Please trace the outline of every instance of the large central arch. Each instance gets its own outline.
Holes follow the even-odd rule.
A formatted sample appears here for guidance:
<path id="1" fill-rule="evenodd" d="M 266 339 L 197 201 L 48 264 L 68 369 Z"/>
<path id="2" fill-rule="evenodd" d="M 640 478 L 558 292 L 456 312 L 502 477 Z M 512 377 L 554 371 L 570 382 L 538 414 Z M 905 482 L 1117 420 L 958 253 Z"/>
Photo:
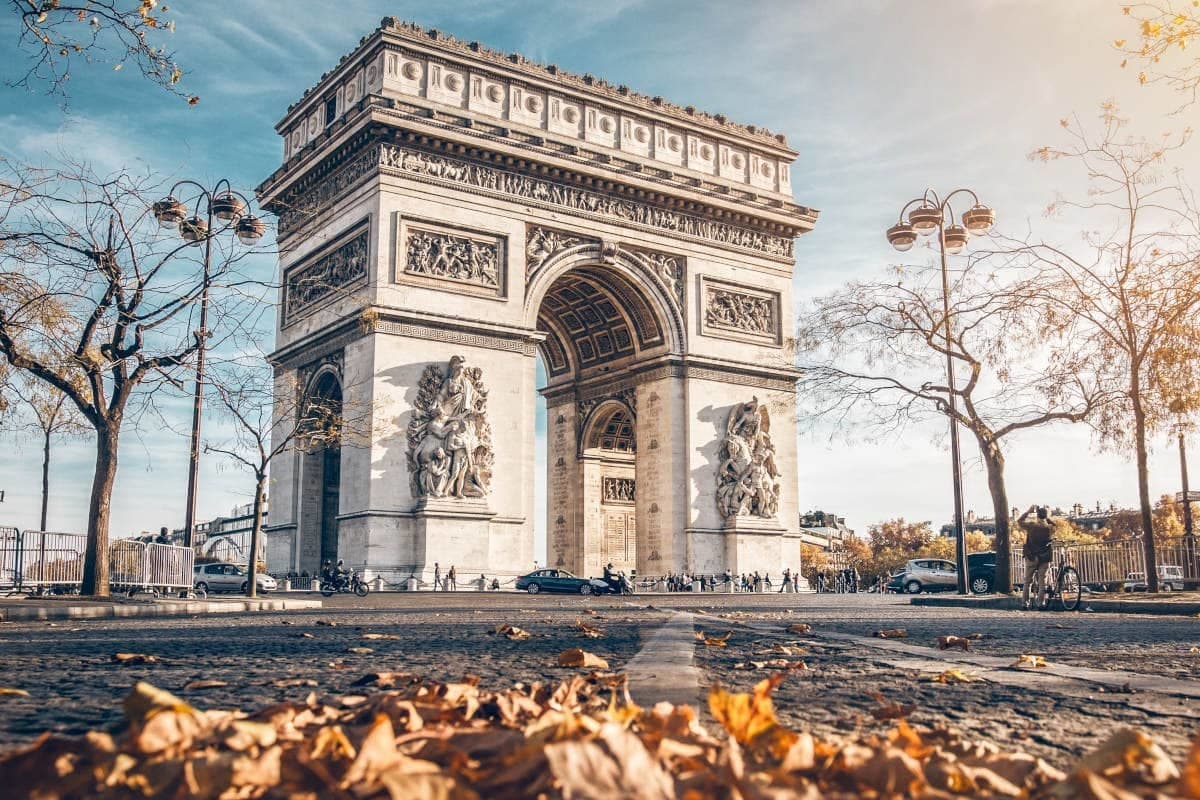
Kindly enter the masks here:
<path id="1" fill-rule="evenodd" d="M 279 121 L 285 162 L 259 189 L 265 203 L 278 214 L 282 288 L 276 353 L 277 389 L 336 361 L 345 403 L 372 411 L 364 446 L 344 446 L 319 468 L 304 452 L 274 461 L 268 559 L 272 568 L 309 561 L 317 531 L 334 531 L 321 549 L 397 584 L 454 566 L 462 577 L 522 574 L 534 564 L 534 408 L 539 390 L 547 406 L 547 528 L 550 564 L 594 575 L 609 561 L 644 574 L 800 569 L 793 369 L 789 347 L 794 237 L 812 228 L 817 214 L 792 202 L 788 167 L 797 155 L 780 136 L 482 47 L 387 19 Z M 338 476 L 337 491 L 317 490 L 317 474 Z M 546 365 L 547 385 L 535 387 L 537 354 Z"/>
<path id="2" fill-rule="evenodd" d="M 547 402 L 547 418 L 554 435 L 548 437 L 546 525 L 548 565 L 586 575 L 600 575 L 605 565 L 642 574 L 661 568 L 662 543 L 648 537 L 650 507 L 655 504 L 655 489 L 638 484 L 638 376 L 657 363 L 666 363 L 686 350 L 685 322 L 666 285 L 640 257 L 610 244 L 575 245 L 546 260 L 527 289 L 526 312 L 535 314 L 535 328 L 546 336 L 539 344 L 549 381 L 541 391 Z M 642 456 L 655 456 L 657 447 Z"/>

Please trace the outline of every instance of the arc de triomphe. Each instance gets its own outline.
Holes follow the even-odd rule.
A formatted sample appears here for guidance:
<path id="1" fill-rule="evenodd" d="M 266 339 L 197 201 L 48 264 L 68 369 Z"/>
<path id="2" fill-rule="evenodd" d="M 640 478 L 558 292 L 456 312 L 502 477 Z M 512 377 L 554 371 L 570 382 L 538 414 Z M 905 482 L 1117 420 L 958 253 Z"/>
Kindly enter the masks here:
<path id="1" fill-rule="evenodd" d="M 454 564 L 463 579 L 526 572 L 534 561 L 535 359 L 540 354 L 546 371 L 548 565 L 596 576 L 607 562 L 641 575 L 769 571 L 800 567 L 793 367 L 790 343 L 794 238 L 814 227 L 817 212 L 792 202 L 788 169 L 796 155 L 781 136 L 483 47 L 388 18 L 293 105 L 276 128 L 283 138 L 283 164 L 258 190 L 278 216 L 282 287 L 275 364 L 280 415 L 314 397 L 341 404 L 348 422 L 340 439 L 314 439 L 273 462 L 268 559 L 270 570 L 314 570 L 328 557 L 393 581 Z"/>

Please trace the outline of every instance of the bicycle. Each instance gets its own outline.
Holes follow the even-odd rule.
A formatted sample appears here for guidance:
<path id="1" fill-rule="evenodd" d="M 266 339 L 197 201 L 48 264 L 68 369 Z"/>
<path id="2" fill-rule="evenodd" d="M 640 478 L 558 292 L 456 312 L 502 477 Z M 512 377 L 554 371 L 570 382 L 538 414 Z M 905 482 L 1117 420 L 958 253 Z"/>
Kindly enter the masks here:
<path id="1" fill-rule="evenodd" d="M 1066 561 L 1065 555 L 1059 550 L 1056 563 L 1052 563 L 1047 570 L 1045 577 L 1046 593 L 1042 608 L 1048 610 L 1056 599 L 1061 610 L 1068 611 L 1075 611 L 1079 608 L 1082 597 L 1082 583 L 1077 569 Z"/>

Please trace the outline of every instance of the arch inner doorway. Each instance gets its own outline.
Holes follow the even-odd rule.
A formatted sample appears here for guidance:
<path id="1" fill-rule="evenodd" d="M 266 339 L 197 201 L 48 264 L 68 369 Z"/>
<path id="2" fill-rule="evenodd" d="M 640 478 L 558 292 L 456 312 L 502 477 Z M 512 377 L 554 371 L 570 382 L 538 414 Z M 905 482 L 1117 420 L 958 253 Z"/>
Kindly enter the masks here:
<path id="1" fill-rule="evenodd" d="M 315 575 L 325 561 L 337 562 L 338 545 L 342 442 L 336 434 L 336 425 L 327 424 L 341 417 L 343 397 L 340 377 L 331 369 L 318 372 L 313 378 L 306 392 L 305 412 L 310 422 L 303 438 L 307 445 L 302 457 L 301 476 L 304 486 L 300 531 L 299 568 Z"/>
<path id="2" fill-rule="evenodd" d="M 639 376 L 673 351 L 671 321 L 659 298 L 646 291 L 647 281 L 636 284 L 628 270 L 614 264 L 577 263 L 554 278 L 542 297 L 537 316 L 537 329 L 545 336 L 540 346 L 548 383 L 540 390 L 547 403 L 547 565 L 587 576 L 600 576 L 606 563 L 626 573 L 655 571 L 648 558 L 659 548 L 646 547 L 650 507 L 639 500 L 638 481 L 640 460 L 638 405 Z"/>

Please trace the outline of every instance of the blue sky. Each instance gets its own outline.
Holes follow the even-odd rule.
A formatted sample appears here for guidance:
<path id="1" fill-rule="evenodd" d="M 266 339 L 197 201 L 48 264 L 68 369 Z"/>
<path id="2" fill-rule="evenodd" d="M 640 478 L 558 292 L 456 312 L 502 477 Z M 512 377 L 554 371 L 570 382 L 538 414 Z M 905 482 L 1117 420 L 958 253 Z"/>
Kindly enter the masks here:
<path id="1" fill-rule="evenodd" d="M 75 68 L 66 110 L 60 99 L 0 86 L 0 155 L 43 162 L 64 154 L 110 168 L 143 163 L 155 172 L 211 182 L 222 175 L 248 191 L 277 167 L 281 148 L 272 126 L 295 99 L 388 14 L 527 56 L 784 133 L 801 154 L 791 173 L 796 200 L 822 210 L 816 230 L 798 242 L 795 287 L 798 305 L 852 278 L 876 276 L 897 259 L 882 236 L 903 203 L 929 186 L 942 190 L 968 184 L 997 210 L 1001 226 L 1011 232 L 1042 225 L 1042 210 L 1057 192 L 1079 188 L 1077 176 L 1059 165 L 1034 164 L 1025 158 L 1034 147 L 1059 141 L 1058 120 L 1073 112 L 1092 120 L 1101 100 L 1115 98 L 1146 134 L 1183 126 L 1183 119 L 1165 116 L 1178 102 L 1156 88 L 1138 87 L 1134 73 L 1121 69 L 1111 40 L 1133 36 L 1119 3 L 1106 0 L 814 0 L 727 2 L 609 0 L 605 2 L 436 2 L 176 0 L 170 12 L 178 27 L 171 41 L 185 70 L 184 88 L 203 98 L 194 109 L 143 82 L 132 69 L 114 72 L 106 64 Z M 893 516 L 944 521 L 949 517 L 949 468 L 942 428 L 913 429 L 900 441 L 847 443 L 819 428 L 801 438 L 800 507 L 838 511 L 856 529 Z M 1137 495 L 1131 465 L 1119 457 L 1095 453 L 1082 426 L 1041 430 L 1013 440 L 1008 461 L 1012 502 L 1133 504 Z M 119 535 L 181 523 L 187 447 L 186 437 L 157 429 L 127 431 L 116 492 L 112 532 Z M 82 529 L 91 469 L 90 442 L 57 446 L 50 528 Z M 7 491 L 0 524 L 36 525 L 39 447 L 25 439 L 0 462 L 0 488 Z M 215 457 L 204 458 L 199 509 L 201 519 L 223 513 L 249 497 L 249 477 Z M 1162 441 L 1152 463 L 1151 493 L 1174 491 L 1178 481 L 1177 458 Z M 982 471 L 970 443 L 965 445 L 967 507 L 986 512 L 989 505 Z M 6 77 L 22 71 L 12 21 L 0 16 L 0 69 Z M 168 409 L 176 429 L 186 430 L 186 399 Z M 1195 177 L 1200 161 L 1193 145 L 1178 164 Z"/>

